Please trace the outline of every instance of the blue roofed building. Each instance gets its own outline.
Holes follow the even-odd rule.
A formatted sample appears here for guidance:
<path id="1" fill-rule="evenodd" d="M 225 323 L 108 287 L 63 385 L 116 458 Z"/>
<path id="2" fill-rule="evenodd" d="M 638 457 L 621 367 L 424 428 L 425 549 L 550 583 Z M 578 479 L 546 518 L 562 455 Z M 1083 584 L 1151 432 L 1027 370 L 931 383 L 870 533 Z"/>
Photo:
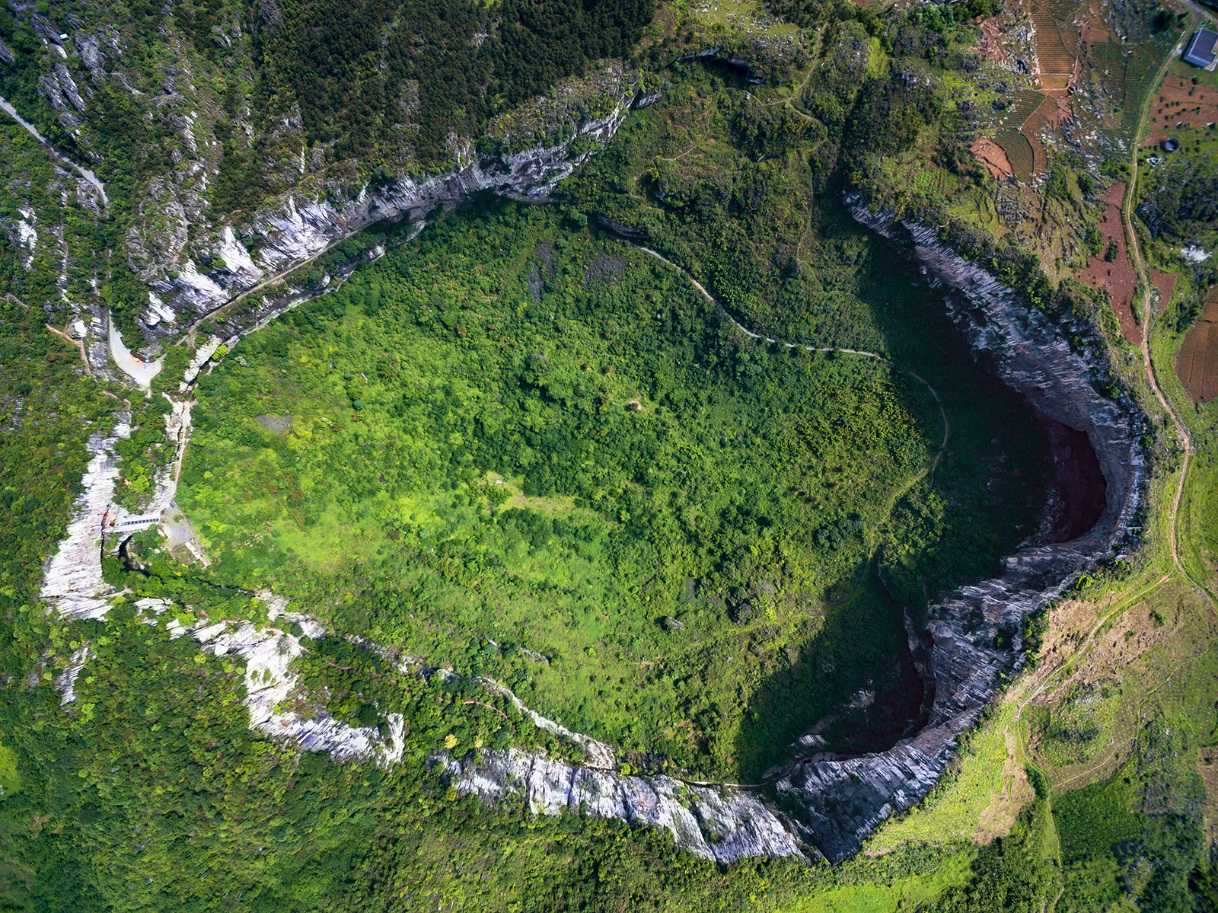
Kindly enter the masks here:
<path id="1" fill-rule="evenodd" d="M 1209 69 L 1213 69 L 1216 61 L 1215 47 L 1218 42 L 1218 33 L 1208 28 L 1199 28 L 1182 55 L 1184 61 L 1198 67 Z"/>

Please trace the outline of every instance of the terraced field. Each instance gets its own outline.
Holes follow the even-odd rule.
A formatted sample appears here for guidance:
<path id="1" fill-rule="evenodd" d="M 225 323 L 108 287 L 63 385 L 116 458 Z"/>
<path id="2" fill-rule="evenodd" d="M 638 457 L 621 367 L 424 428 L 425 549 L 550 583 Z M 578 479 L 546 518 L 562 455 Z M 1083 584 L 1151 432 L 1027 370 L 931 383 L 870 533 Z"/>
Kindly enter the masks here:
<path id="1" fill-rule="evenodd" d="M 1077 58 L 1078 34 L 1072 23 L 1077 4 L 1074 0 L 1033 0 L 1029 5 L 1029 12 L 1034 26 L 1041 88 L 1047 93 L 1064 94 L 1074 74 Z"/>
<path id="2" fill-rule="evenodd" d="M 1181 381 L 1195 402 L 1203 403 L 1218 397 L 1218 286 L 1210 290 L 1205 307 L 1200 317 L 1187 334 L 1176 359 L 1176 370 Z"/>
<path id="3" fill-rule="evenodd" d="M 1033 90 L 1021 90 L 1016 95 L 1015 103 L 1003 125 L 994 138 L 1006 154 L 1015 177 L 1022 181 L 1027 181 L 1044 166 L 1045 153 L 1042 145 L 1034 133 L 1030 138 L 1023 127 L 1043 103 L 1045 96 Z"/>

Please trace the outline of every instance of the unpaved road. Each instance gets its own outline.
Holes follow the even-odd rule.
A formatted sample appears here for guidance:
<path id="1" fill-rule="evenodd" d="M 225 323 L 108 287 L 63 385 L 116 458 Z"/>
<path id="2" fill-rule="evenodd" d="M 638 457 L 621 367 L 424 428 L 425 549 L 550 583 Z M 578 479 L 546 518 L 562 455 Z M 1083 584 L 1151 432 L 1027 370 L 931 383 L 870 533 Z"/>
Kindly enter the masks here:
<path id="1" fill-rule="evenodd" d="M 1178 572 L 1203 594 L 1211 608 L 1215 608 L 1213 595 L 1202 580 L 1197 580 L 1184 564 L 1180 556 L 1179 539 L 1179 511 L 1194 450 L 1191 434 L 1181 415 L 1161 388 L 1151 354 L 1150 337 L 1152 318 L 1153 288 L 1132 220 L 1133 206 L 1137 191 L 1140 144 L 1145 131 L 1151 103 L 1172 61 L 1179 52 L 1183 42 L 1183 37 L 1166 56 L 1160 65 L 1140 108 L 1138 124 L 1131 144 L 1130 177 L 1122 207 L 1122 216 L 1128 249 L 1141 289 L 1141 330 L 1140 347 L 1146 380 L 1161 408 L 1170 419 L 1183 450 L 1180 472 L 1168 513 L 1168 539 L 1172 562 Z"/>
<path id="2" fill-rule="evenodd" d="M 1213 609 L 1213 597 L 1202 581 L 1194 579 L 1180 557 L 1178 528 L 1180 507 L 1194 450 L 1189 429 L 1160 386 L 1151 355 L 1150 336 L 1152 317 L 1153 290 L 1132 219 L 1139 167 L 1138 153 L 1152 102 L 1172 60 L 1179 52 L 1181 43 L 1177 43 L 1161 63 L 1141 106 L 1139 120 L 1131 143 L 1130 176 L 1122 206 L 1122 218 L 1128 249 L 1142 292 L 1140 305 L 1141 327 L 1140 348 L 1145 378 L 1157 401 L 1170 420 L 1183 448 L 1183 457 L 1179 477 L 1170 503 L 1168 517 L 1168 542 L 1172 563 L 1177 572 L 1196 587 Z M 1015 724 L 1019 729 L 1020 746 L 1025 757 L 1029 756 L 1023 729 L 1020 724 L 1024 710 L 1063 672 L 1072 672 L 1109 620 L 1149 595 L 1171 579 L 1171 574 L 1165 574 L 1138 592 L 1115 602 L 1112 608 L 1098 617 L 1076 649 L 1058 665 L 1029 680 L 1015 712 Z M 1075 775 L 1068 782 L 1080 779 Z M 1070 679 L 1068 674 L 1062 683 Z"/>

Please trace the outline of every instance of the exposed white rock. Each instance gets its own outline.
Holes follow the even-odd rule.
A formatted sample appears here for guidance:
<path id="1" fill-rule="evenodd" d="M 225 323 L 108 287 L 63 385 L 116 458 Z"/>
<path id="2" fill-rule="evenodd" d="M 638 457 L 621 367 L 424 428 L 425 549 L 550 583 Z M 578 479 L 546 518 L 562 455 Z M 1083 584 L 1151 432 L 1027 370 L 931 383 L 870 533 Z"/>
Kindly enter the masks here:
<path id="1" fill-rule="evenodd" d="M 123 342 L 121 333 L 113 320 L 108 320 L 108 341 L 110 354 L 117 366 L 138 385 L 145 390 L 149 390 L 152 380 L 162 371 L 164 356 L 150 362 L 146 362 L 133 355 Z"/>
<path id="2" fill-rule="evenodd" d="M 192 260 L 187 260 L 183 269 L 168 287 L 186 295 L 190 300 L 199 302 L 207 308 L 223 302 L 228 297 L 224 289 L 210 276 L 200 273 Z"/>
<path id="3" fill-rule="evenodd" d="M 238 657 L 245 661 L 246 705 L 249 711 L 251 727 L 273 738 L 290 742 L 307 751 L 329 754 L 336 761 L 367 760 L 386 766 L 400 761 L 403 753 L 405 725 L 401 714 L 389 713 L 386 717 L 387 734 L 383 737 L 376 727 L 352 727 L 327 715 L 305 716 L 285 706 L 298 687 L 298 680 L 288 667 L 303 652 L 299 638 L 276 627 L 259 628 L 249 623 L 234 624 L 226 622 L 211 624 L 203 622 L 189 632 L 212 655 Z M 286 614 L 281 617 L 288 621 L 307 621 L 304 616 Z"/>
<path id="4" fill-rule="evenodd" d="M 75 686 L 79 676 L 91 654 L 89 644 L 84 644 L 73 652 L 65 669 L 54 679 L 54 686 L 61 695 L 61 706 L 65 706 L 74 702 L 76 698 Z"/>
<path id="5" fill-rule="evenodd" d="M 18 246 L 24 248 L 26 252 L 22 256 L 22 265 L 24 269 L 31 269 L 37 244 L 38 238 L 36 227 L 36 215 L 33 209 L 29 207 L 19 207 L 18 211 L 21 217 L 16 224 L 16 241 Z"/>
<path id="6" fill-rule="evenodd" d="M 54 75 L 63 95 L 73 106 L 79 112 L 84 113 L 86 105 L 80 90 L 68 69 L 63 63 L 57 63 L 54 67 Z"/>
<path id="7" fill-rule="evenodd" d="M 782 819 L 759 798 L 737 789 L 722 789 L 692 785 L 664 776 L 628 776 L 560 761 L 514 749 L 477 751 L 459 760 L 441 752 L 434 757 L 458 792 L 492 804 L 523 801 L 532 814 L 558 815 L 568 811 L 668 830 L 679 847 L 722 864 L 748 857 L 804 857 L 804 853 L 789 824 Z"/>
<path id="8" fill-rule="evenodd" d="M 149 291 L 148 295 L 149 305 L 141 319 L 144 324 L 151 327 L 162 323 L 169 324 L 176 324 L 176 313 L 164 303 L 162 299 L 154 292 Z"/>
<path id="9" fill-rule="evenodd" d="M 119 470 L 114 448 L 117 441 L 130 435 L 129 416 L 123 415 L 109 435 L 93 434 L 87 445 L 92 456 L 82 480 L 82 491 L 74 505 L 74 516 L 59 547 L 45 569 L 41 597 L 52 606 L 59 616 L 68 619 L 101 619 L 108 613 L 113 590 L 103 579 L 101 564 L 102 532 L 113 498 Z"/>
<path id="10" fill-rule="evenodd" d="M 585 751 L 587 767 L 612 770 L 615 766 L 615 754 L 611 746 L 584 734 L 573 731 L 529 708 L 512 690 L 488 677 L 480 677 L 479 682 L 489 690 L 507 699 L 519 711 L 529 717 L 536 727 L 579 746 Z"/>
<path id="11" fill-rule="evenodd" d="M 557 144 L 508 153 L 477 156 L 467 144 L 454 171 L 421 180 L 406 175 L 374 188 L 366 186 L 344 199 L 331 194 L 321 199 L 306 199 L 297 193 L 255 215 L 239 227 L 225 226 L 191 249 L 204 252 L 197 260 L 214 265 L 201 269 L 193 259 L 182 263 L 175 274 L 165 263 L 161 275 L 147 277 L 152 288 L 173 310 L 203 315 L 272 276 L 278 275 L 313 258 L 373 222 L 404 219 L 419 223 L 435 208 L 453 204 L 479 192 L 491 192 L 518 199 L 542 200 L 593 153 L 591 148 L 575 153 L 571 147 L 580 137 L 606 143 L 619 127 L 635 98 L 634 80 L 618 72 L 618 101 L 607 115 L 573 126 L 569 135 Z M 253 253 L 236 239 L 238 235 L 257 239 L 257 250 Z"/>
<path id="12" fill-rule="evenodd" d="M 236 238 L 231 226 L 225 226 L 222 232 L 222 238 L 218 253 L 228 270 L 235 275 L 247 274 L 251 282 L 262 278 L 263 272 L 253 262 L 247 250 Z"/>

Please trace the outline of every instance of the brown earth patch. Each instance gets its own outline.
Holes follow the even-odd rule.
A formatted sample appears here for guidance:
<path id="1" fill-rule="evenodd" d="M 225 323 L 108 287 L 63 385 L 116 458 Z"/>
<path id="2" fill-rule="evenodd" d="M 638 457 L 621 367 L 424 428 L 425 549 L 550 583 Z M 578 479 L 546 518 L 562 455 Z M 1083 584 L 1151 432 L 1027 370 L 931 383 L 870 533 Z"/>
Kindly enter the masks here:
<path id="1" fill-rule="evenodd" d="M 1211 123 L 1218 122 L 1218 89 L 1201 84 L 1194 84 L 1191 79 L 1173 73 L 1165 78 L 1149 112 L 1148 129 L 1143 145 L 1156 145 L 1183 127 L 1204 127 Z"/>
<path id="2" fill-rule="evenodd" d="M 993 795 L 989 804 L 980 815 L 977 827 L 972 837 L 975 843 L 983 845 L 1010 834 L 1021 810 L 1035 798 L 1035 793 L 1027 777 L 1024 765 L 1019 761 L 1015 731 L 1009 730 L 1004 734 L 1007 756 L 1002 769 L 1002 785 L 999 791 Z"/>
<path id="3" fill-rule="evenodd" d="M 1076 76 L 1078 56 L 1078 34 L 1071 21 L 1077 5 L 1069 0 L 1029 0 L 1028 7 L 1035 30 L 1035 42 L 1039 67 L 1038 77 L 1043 91 L 1064 96 Z"/>
<path id="4" fill-rule="evenodd" d="M 1124 336 L 1132 344 L 1140 343 L 1140 329 L 1133 310 L 1133 298 L 1137 280 L 1135 272 L 1127 252 L 1121 210 L 1125 189 L 1123 181 L 1111 185 L 1104 200 L 1104 209 L 1099 223 L 1104 249 L 1093 257 L 1086 267 L 1077 274 L 1078 279 L 1092 288 L 1105 291 L 1117 316 Z M 1116 258 L 1110 261 L 1104 257 L 1110 244 L 1115 245 Z"/>
<path id="5" fill-rule="evenodd" d="M 1070 115 L 1068 103 L 1064 96 L 1046 94 L 1041 102 L 1020 127 L 1020 131 L 1028 141 L 1033 153 L 1033 174 L 1043 174 L 1047 169 L 1047 155 L 1041 136 L 1045 129 L 1056 130 Z"/>
<path id="6" fill-rule="evenodd" d="M 1089 46 L 1117 40 L 1115 35 L 1108 25 L 1101 4 L 1093 1 L 1088 7 L 1080 21 L 1079 36 L 1083 44 Z"/>
<path id="7" fill-rule="evenodd" d="M 1002 181 L 1012 178 L 1014 173 L 1009 159 L 1005 151 L 993 140 L 978 137 L 970 146 L 970 150 L 986 170 L 998 181 Z"/>
<path id="8" fill-rule="evenodd" d="M 1206 402 L 1218 396 L 1218 285 L 1210 290 L 1201 316 L 1189 330 L 1177 355 L 1175 364 L 1177 375 L 1193 400 L 1198 403 Z"/>
<path id="9" fill-rule="evenodd" d="M 1156 307 L 1158 312 L 1163 312 L 1170 304 L 1177 277 L 1175 273 L 1170 273 L 1157 269 L 1151 269 L 1151 282 L 1158 294 L 1158 299 Z"/>
<path id="10" fill-rule="evenodd" d="M 1001 19 L 1000 15 L 981 20 L 979 24 L 980 36 L 977 51 L 984 58 L 999 63 L 1006 63 L 1009 58 L 1003 48 Z"/>

